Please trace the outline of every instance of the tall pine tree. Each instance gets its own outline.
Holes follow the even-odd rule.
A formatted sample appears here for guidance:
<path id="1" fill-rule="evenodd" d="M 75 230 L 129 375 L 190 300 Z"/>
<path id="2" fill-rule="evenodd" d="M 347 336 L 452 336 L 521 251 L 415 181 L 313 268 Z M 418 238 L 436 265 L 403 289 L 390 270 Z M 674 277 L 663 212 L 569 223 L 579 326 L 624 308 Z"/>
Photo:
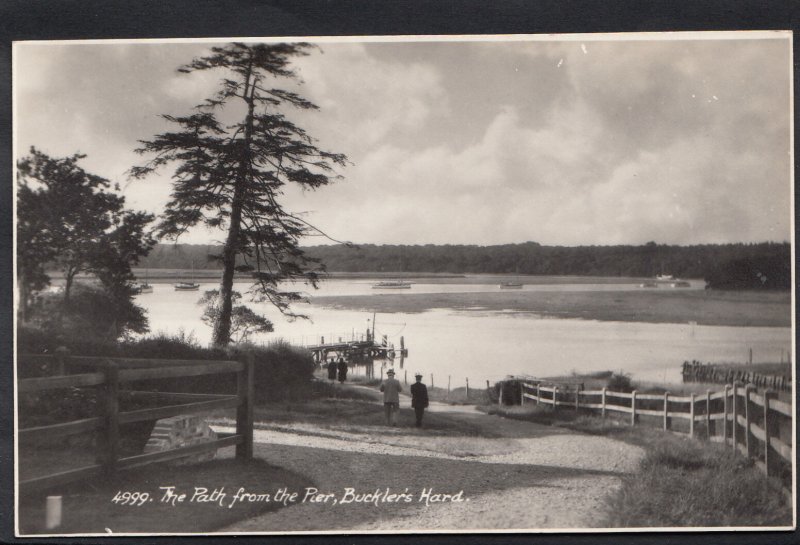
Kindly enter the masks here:
<path id="1" fill-rule="evenodd" d="M 302 280 L 315 287 L 323 267 L 318 260 L 307 257 L 298 245 L 302 236 L 322 233 L 301 217 L 284 209 L 279 199 L 286 184 L 297 184 L 305 189 L 315 189 L 328 184 L 338 178 L 333 169 L 346 164 L 346 156 L 318 149 L 314 139 L 282 114 L 286 107 L 310 110 L 318 107 L 295 92 L 273 86 L 275 81 L 297 78 L 289 62 L 294 57 L 307 55 L 311 45 L 303 43 L 258 44 L 234 43 L 212 48 L 211 53 L 179 68 L 179 72 L 218 70 L 224 74 L 219 91 L 187 116 L 162 116 L 177 128 L 144 142 L 137 152 L 155 156 L 148 164 L 132 168 L 133 177 L 144 177 L 163 165 L 174 164 L 173 191 L 159 229 L 161 237 L 176 239 L 189 228 L 199 224 L 228 230 L 220 260 L 223 270 L 220 288 L 220 309 L 214 328 L 213 343 L 220 346 L 230 343 L 234 272 L 249 272 L 254 279 L 253 294 L 258 301 L 268 300 L 284 314 L 295 316 L 289 305 L 300 298 L 300 293 L 281 289 L 280 282 Z M 241 117 L 232 124 L 223 123 L 217 115 L 226 107 L 231 111 L 243 111 Z"/>

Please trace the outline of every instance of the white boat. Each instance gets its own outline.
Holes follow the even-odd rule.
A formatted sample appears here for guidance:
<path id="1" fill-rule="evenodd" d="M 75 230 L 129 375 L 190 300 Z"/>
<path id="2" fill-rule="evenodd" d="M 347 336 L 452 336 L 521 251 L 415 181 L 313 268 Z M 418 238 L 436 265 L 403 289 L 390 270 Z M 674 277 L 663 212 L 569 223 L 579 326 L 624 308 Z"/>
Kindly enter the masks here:
<path id="1" fill-rule="evenodd" d="M 189 282 L 179 282 L 174 285 L 175 291 L 195 291 L 199 290 L 199 284 L 193 281 L 194 271 L 194 263 L 192 260 L 192 270 L 190 280 Z"/>
<path id="2" fill-rule="evenodd" d="M 662 282 L 673 281 L 674 279 L 673 275 L 669 275 L 661 274 L 656 276 L 656 280 Z"/>
<path id="3" fill-rule="evenodd" d="M 372 289 L 411 289 L 411 283 L 403 281 L 382 281 L 372 285 Z"/>
<path id="4" fill-rule="evenodd" d="M 682 280 L 676 280 L 675 282 L 671 283 L 671 287 L 674 288 L 686 288 L 691 287 L 691 285 L 688 281 Z"/>
<path id="5" fill-rule="evenodd" d="M 522 283 L 514 282 L 504 282 L 499 285 L 500 289 L 522 289 L 523 285 Z"/>

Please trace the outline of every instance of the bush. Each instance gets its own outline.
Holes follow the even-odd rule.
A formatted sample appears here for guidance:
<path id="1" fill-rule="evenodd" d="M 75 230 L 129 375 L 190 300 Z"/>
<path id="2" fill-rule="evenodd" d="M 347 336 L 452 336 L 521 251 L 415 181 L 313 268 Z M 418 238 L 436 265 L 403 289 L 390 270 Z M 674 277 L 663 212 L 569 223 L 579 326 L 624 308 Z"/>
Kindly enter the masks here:
<path id="1" fill-rule="evenodd" d="M 626 393 L 632 392 L 634 388 L 630 375 L 621 372 L 619 373 L 614 373 L 607 379 L 606 387 L 610 390 L 615 392 Z"/>

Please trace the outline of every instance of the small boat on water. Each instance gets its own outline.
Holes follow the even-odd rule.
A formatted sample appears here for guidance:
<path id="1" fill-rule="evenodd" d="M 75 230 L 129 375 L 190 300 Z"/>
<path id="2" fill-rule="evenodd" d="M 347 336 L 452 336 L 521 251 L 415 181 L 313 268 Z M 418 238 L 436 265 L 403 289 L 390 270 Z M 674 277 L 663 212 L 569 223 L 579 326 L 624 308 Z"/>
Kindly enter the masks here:
<path id="1" fill-rule="evenodd" d="M 669 282 L 674 280 L 674 279 L 673 275 L 660 274 L 656 276 L 656 280 L 662 282 Z"/>
<path id="2" fill-rule="evenodd" d="M 638 285 L 640 286 L 638 287 L 645 288 L 657 288 L 658 284 L 656 282 L 652 281 L 647 281 Z"/>
<path id="3" fill-rule="evenodd" d="M 177 291 L 194 291 L 199 290 L 199 284 L 192 282 L 179 282 L 174 285 L 174 289 Z"/>
<path id="4" fill-rule="evenodd" d="M 194 281 L 194 263 L 192 260 L 192 268 L 190 280 L 189 282 L 179 282 L 174 285 L 175 291 L 195 291 L 199 290 L 199 284 Z"/>
<path id="5" fill-rule="evenodd" d="M 688 281 L 682 280 L 676 280 L 675 282 L 671 283 L 671 287 L 674 288 L 686 288 L 691 287 L 691 285 Z"/>
<path id="6" fill-rule="evenodd" d="M 514 282 L 504 282 L 499 285 L 500 289 L 520 289 L 524 288 L 522 283 Z"/>
<path id="7" fill-rule="evenodd" d="M 411 289 L 411 283 L 403 281 L 382 281 L 372 285 L 372 289 Z"/>

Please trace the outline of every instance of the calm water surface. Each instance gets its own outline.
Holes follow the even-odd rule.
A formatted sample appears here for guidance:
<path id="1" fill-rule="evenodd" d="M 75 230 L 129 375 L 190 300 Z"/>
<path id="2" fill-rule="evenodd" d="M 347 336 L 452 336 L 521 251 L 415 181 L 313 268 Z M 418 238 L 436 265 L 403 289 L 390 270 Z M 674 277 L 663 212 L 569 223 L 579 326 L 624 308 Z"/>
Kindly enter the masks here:
<path id="1" fill-rule="evenodd" d="M 435 385 L 444 387 L 450 375 L 452 387 L 463 386 L 467 378 L 476 388 L 512 373 L 542 376 L 589 371 L 622 370 L 641 380 L 680 382 L 680 365 L 684 360 L 717 361 L 746 361 L 752 347 L 754 361 L 777 361 L 791 349 L 791 328 L 705 326 L 688 324 L 655 324 L 635 322 L 617 322 L 537 317 L 527 313 L 472 311 L 436 309 L 421 313 L 384 313 L 376 315 L 376 336 L 387 335 L 389 342 L 398 346 L 402 335 L 410 357 L 383 364 L 401 369 L 400 376 L 418 371 L 424 373 L 428 384 L 433 373 Z M 373 295 L 381 293 L 501 292 L 497 284 L 427 284 L 421 281 L 408 290 L 372 290 L 373 280 L 329 280 L 311 295 L 311 303 L 297 304 L 296 311 L 309 315 L 311 320 L 288 321 L 267 305 L 251 305 L 275 322 L 276 332 L 256 338 L 256 342 L 282 338 L 296 344 L 316 344 L 323 335 L 327 340 L 359 338 L 371 326 L 372 315 L 365 312 L 324 308 L 313 303 L 313 295 Z M 191 333 L 203 345 L 211 340 L 211 329 L 200 321 L 202 309 L 196 304 L 204 290 L 217 288 L 217 283 L 206 283 L 196 292 L 175 292 L 171 284 L 154 284 L 154 293 L 138 295 L 136 301 L 147 310 L 152 332 Z M 642 290 L 635 284 L 582 284 L 526 285 L 523 290 L 570 291 L 613 290 Z M 702 282 L 692 281 L 692 289 L 702 289 Z M 244 293 L 248 285 L 242 284 L 236 288 Z"/>

